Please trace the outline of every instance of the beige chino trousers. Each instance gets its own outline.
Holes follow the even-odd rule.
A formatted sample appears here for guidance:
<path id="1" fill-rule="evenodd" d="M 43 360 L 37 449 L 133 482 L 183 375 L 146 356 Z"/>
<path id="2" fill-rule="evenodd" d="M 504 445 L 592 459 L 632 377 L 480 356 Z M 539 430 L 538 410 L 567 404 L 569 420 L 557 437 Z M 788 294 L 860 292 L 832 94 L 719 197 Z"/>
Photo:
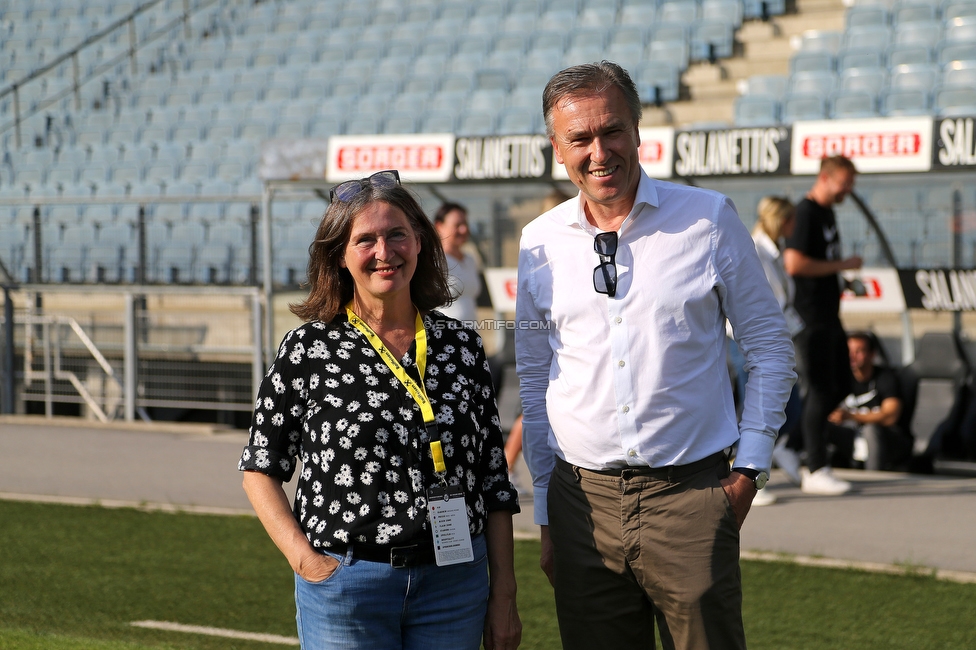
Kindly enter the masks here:
<path id="1" fill-rule="evenodd" d="M 597 472 L 575 467 L 558 458 L 548 491 L 549 530 L 554 548 L 554 585 L 557 614 L 563 646 L 567 650 L 655 648 L 654 622 L 656 618 L 664 648 L 682 650 L 744 649 L 738 527 L 734 514 L 719 480 L 731 473 L 723 454 L 682 466 Z"/>

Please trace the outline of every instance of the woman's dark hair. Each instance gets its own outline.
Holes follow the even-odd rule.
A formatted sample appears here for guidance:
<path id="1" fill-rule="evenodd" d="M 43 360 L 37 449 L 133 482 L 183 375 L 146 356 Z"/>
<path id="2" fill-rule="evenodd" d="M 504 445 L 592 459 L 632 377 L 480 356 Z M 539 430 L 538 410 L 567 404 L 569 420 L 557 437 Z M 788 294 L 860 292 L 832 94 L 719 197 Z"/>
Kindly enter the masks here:
<path id="1" fill-rule="evenodd" d="M 354 220 L 369 203 L 382 202 L 402 211 L 420 240 L 420 249 L 415 272 L 410 283 L 411 301 L 423 312 L 451 303 L 452 297 L 448 282 L 447 265 L 440 239 L 433 226 L 412 194 L 400 185 L 385 188 L 370 186 L 364 188 L 348 202 L 335 201 L 326 209 L 309 250 L 308 279 L 309 293 L 305 300 L 289 306 L 293 314 L 306 321 L 317 320 L 330 322 L 353 297 L 354 284 L 350 272 L 339 265 L 344 256 Z"/>
<path id="2" fill-rule="evenodd" d="M 434 223 L 443 223 L 449 213 L 456 210 L 468 215 L 468 210 L 460 204 L 452 202 L 445 202 L 439 207 L 434 216 Z"/>

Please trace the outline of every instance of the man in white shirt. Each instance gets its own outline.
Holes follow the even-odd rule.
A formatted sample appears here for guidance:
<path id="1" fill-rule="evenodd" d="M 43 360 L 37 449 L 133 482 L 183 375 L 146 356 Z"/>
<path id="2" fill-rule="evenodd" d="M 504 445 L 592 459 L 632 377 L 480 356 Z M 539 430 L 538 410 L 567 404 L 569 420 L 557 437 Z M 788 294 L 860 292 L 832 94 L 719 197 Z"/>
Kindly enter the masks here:
<path id="1" fill-rule="evenodd" d="M 540 216 L 523 230 L 519 260 L 516 349 L 524 413 L 524 453 L 533 477 L 536 521 L 542 528 L 542 566 L 554 587 L 563 648 L 652 647 L 655 615 L 666 648 L 744 648 L 737 535 L 756 491 L 768 477 L 773 444 L 794 379 L 792 347 L 785 321 L 766 280 L 751 239 L 730 201 L 719 193 L 650 180 L 640 167 L 638 155 L 641 104 L 632 80 L 621 67 L 607 61 L 564 69 L 550 80 L 542 97 L 546 126 L 558 161 L 564 164 L 580 194 Z M 749 374 L 742 417 L 738 425 L 726 365 L 726 317 L 744 353 Z M 732 472 L 724 451 L 738 444 Z"/>

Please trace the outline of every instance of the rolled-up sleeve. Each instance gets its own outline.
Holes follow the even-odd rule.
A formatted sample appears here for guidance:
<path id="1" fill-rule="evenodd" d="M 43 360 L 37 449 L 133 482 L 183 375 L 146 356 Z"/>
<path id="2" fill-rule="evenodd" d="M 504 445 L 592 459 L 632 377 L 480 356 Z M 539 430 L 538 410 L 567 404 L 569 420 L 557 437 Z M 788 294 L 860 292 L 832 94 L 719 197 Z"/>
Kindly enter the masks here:
<path id="1" fill-rule="evenodd" d="M 547 412 L 546 399 L 553 353 L 551 349 L 548 313 L 538 306 L 537 295 L 538 279 L 537 272 L 544 267 L 537 258 L 541 254 L 541 248 L 527 249 L 523 240 L 519 255 L 515 339 L 517 371 L 520 383 L 520 393 L 523 410 L 523 454 L 533 480 L 535 524 L 548 525 L 547 494 L 550 475 L 554 466 L 555 455 L 550 445 L 550 426 Z"/>
<path id="2" fill-rule="evenodd" d="M 239 461 L 238 469 L 260 472 L 287 483 L 294 473 L 301 437 L 305 407 L 302 390 L 308 381 L 302 376 L 305 356 L 300 338 L 293 331 L 285 337 L 272 364 L 261 384 L 253 413 L 248 442 Z"/>
<path id="3" fill-rule="evenodd" d="M 770 287 L 750 236 L 730 202 L 726 200 L 717 220 L 715 255 L 715 263 L 721 282 L 719 289 L 724 312 L 732 326 L 735 338 L 746 359 L 745 368 L 749 375 L 746 385 L 741 418 L 739 424 L 740 436 L 735 465 L 764 470 L 769 469 L 776 436 L 785 419 L 784 409 L 795 380 L 793 347 L 783 314 Z"/>

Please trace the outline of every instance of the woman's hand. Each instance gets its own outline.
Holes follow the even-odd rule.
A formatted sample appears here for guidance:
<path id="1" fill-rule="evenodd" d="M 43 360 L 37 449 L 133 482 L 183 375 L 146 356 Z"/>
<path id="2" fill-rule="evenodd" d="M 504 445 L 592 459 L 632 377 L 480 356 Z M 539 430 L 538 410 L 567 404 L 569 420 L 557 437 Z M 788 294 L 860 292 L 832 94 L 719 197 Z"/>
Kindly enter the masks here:
<path id="1" fill-rule="evenodd" d="M 518 613 L 515 598 L 501 595 L 491 594 L 489 598 L 483 640 L 484 650 L 514 650 L 520 645 L 522 626 Z"/>
<path id="2" fill-rule="evenodd" d="M 301 578 L 310 583 L 317 583 L 322 582 L 329 578 L 339 566 L 339 561 L 330 556 L 313 552 L 299 561 L 295 571 Z"/>
<path id="3" fill-rule="evenodd" d="M 516 602 L 517 587 L 514 569 L 514 551 L 512 513 L 505 511 L 489 512 L 486 537 L 489 567 L 490 585 L 488 604 L 484 628 L 483 643 L 485 650 L 514 650 L 520 645 L 522 625 L 518 614 Z"/>

